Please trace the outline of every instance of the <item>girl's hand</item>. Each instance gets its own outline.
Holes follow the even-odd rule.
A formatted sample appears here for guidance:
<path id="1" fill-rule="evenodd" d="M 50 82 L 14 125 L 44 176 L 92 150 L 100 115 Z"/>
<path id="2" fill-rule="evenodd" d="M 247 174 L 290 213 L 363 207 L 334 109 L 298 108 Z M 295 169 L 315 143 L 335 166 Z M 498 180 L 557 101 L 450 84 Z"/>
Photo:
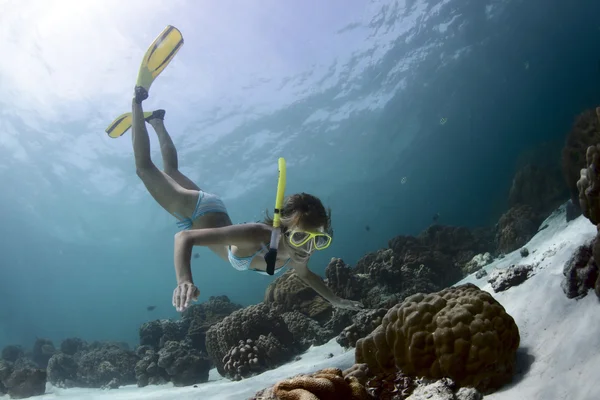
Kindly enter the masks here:
<path id="1" fill-rule="evenodd" d="M 173 297 L 172 301 L 174 306 L 178 312 L 182 312 L 186 310 L 189 306 L 192 301 L 197 301 L 200 293 L 199 289 L 190 281 L 184 281 L 178 285 L 175 289 L 173 293 Z"/>

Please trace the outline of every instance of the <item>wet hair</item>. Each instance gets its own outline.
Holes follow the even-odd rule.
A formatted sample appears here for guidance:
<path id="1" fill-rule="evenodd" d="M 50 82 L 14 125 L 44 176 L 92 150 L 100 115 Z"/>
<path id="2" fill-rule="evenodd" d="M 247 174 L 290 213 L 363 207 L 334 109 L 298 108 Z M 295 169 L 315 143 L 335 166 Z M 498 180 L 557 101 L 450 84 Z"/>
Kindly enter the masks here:
<path id="1" fill-rule="evenodd" d="M 281 211 L 281 224 L 287 226 L 301 225 L 309 228 L 313 228 L 323 226 L 325 231 L 331 235 L 333 234 L 331 227 L 331 208 L 325 208 L 320 199 L 315 196 L 305 193 L 298 193 L 290 196 L 285 199 L 283 207 Z M 273 219 L 269 214 L 267 209 L 264 223 L 273 226 Z"/>

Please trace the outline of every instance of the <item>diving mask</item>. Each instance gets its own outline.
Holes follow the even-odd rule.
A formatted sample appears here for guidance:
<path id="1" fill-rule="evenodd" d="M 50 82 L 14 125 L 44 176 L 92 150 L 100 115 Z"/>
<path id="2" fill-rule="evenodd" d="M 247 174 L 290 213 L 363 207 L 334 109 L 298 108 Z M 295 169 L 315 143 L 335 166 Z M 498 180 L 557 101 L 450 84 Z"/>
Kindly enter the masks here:
<path id="1" fill-rule="evenodd" d="M 309 231 L 297 229 L 293 229 L 285 232 L 285 236 L 289 239 L 290 244 L 295 247 L 301 247 L 305 246 L 308 242 L 312 240 L 312 247 L 317 250 L 322 250 L 328 247 L 332 241 L 332 237 L 326 233 L 315 231 Z"/>

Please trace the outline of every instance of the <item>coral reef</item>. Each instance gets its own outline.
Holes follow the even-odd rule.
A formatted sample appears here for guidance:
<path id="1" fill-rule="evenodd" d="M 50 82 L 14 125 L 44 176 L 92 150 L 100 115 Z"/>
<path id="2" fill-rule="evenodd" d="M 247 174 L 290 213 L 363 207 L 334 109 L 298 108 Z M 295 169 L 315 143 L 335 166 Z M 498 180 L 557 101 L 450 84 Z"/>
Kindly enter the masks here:
<path id="1" fill-rule="evenodd" d="M 242 340 L 248 340 L 257 341 L 261 335 L 273 338 L 264 346 L 271 345 L 275 347 L 266 349 L 267 358 L 265 361 L 269 368 L 274 368 L 282 361 L 282 357 L 275 357 L 271 360 L 269 355 L 277 355 L 283 352 L 286 356 L 285 360 L 290 359 L 302 350 L 298 343 L 294 343 L 294 338 L 282 317 L 273 309 L 266 304 L 260 303 L 234 312 L 210 328 L 206 334 L 206 344 L 208 353 L 220 374 L 226 376 L 224 357 Z"/>
<path id="2" fill-rule="evenodd" d="M 108 385 L 113 386 L 118 386 L 136 383 L 135 368 L 138 358 L 134 352 L 124 348 L 119 344 L 94 342 L 81 348 L 72 355 L 65 354 L 60 352 L 53 355 L 48 362 L 48 379 L 54 386 L 69 387 L 83 387 L 100 388 Z"/>
<path id="3" fill-rule="evenodd" d="M 565 264 L 563 268 L 564 279 L 560 284 L 567 298 L 571 298 L 580 299 L 586 296 L 590 289 L 595 289 L 600 283 L 600 277 L 599 270 L 593 255 L 596 246 L 597 238 L 593 242 L 585 245 L 579 246 L 570 258 Z"/>
<path id="4" fill-rule="evenodd" d="M 519 205 L 511 208 L 500 217 L 496 230 L 496 237 L 497 251 L 503 253 L 509 253 L 524 246 L 537 232 L 540 225 L 547 216 L 537 213 L 530 205 Z"/>
<path id="5" fill-rule="evenodd" d="M 500 292 L 521 284 L 533 275 L 533 265 L 512 265 L 504 269 L 495 269 L 489 276 L 488 281 L 491 285 L 493 290 L 496 292 Z"/>
<path id="6" fill-rule="evenodd" d="M 598 109 L 589 109 L 577 116 L 571 129 L 567 137 L 562 154 L 562 165 L 563 173 L 572 201 L 575 206 L 579 207 L 579 192 L 577 182 L 580 178 L 580 173 L 581 169 L 586 167 L 586 155 L 588 147 L 593 146 L 600 142 L 600 123 L 598 115 Z"/>
<path id="7" fill-rule="evenodd" d="M 595 225 L 600 224 L 600 144 L 588 147 L 586 154 L 586 165 L 580 170 L 580 178 L 577 182 L 578 196 L 580 208 L 584 216 L 590 220 Z"/>
<path id="8" fill-rule="evenodd" d="M 345 328 L 338 336 L 336 340 L 340 345 L 346 348 L 355 347 L 357 340 L 366 336 L 379 326 L 388 310 L 383 308 L 372 310 L 363 310 L 361 311 L 353 317 L 353 323 Z"/>
<path id="9" fill-rule="evenodd" d="M 466 263 L 462 269 L 464 275 L 469 275 L 480 270 L 480 269 L 489 264 L 493 261 L 493 256 L 489 252 L 485 252 L 487 253 L 478 254 L 473 257 L 470 261 Z"/>
<path id="10" fill-rule="evenodd" d="M 236 310 L 243 308 L 241 305 L 231 302 L 227 296 L 211 296 L 207 302 L 193 305 L 186 310 L 183 314 L 182 322 L 187 330 L 186 338 L 190 341 L 195 348 L 203 352 L 206 352 L 205 336 L 208 329 L 213 325 L 219 322 Z"/>
<path id="11" fill-rule="evenodd" d="M 268 287 L 265 293 L 264 303 L 279 311 L 281 313 L 294 311 L 298 311 L 310 318 L 322 323 L 328 320 L 333 312 L 333 308 L 330 303 L 320 296 L 297 276 L 292 268 L 273 281 Z"/>
<path id="12" fill-rule="evenodd" d="M 509 194 L 509 206 L 510 208 L 522 205 L 530 206 L 533 211 L 542 220 L 548 216 L 569 197 L 569 193 L 565 188 L 561 173 L 559 166 L 551 165 L 539 165 L 527 164 L 515 174 Z"/>
<path id="13" fill-rule="evenodd" d="M 168 375 L 174 386 L 185 386 L 208 381 L 209 372 L 211 364 L 206 354 L 196 349 L 188 342 L 169 341 L 158 352 L 157 366 L 163 369 Z"/>
<path id="14" fill-rule="evenodd" d="M 3 392 L 8 394 L 12 399 L 21 399 L 44 394 L 46 385 L 46 371 L 38 366 L 32 361 L 25 358 L 19 358 L 13 362 L 4 360 L 0 360 L 0 396 Z"/>
<path id="15" fill-rule="evenodd" d="M 356 363 L 367 363 L 372 373 L 395 372 L 397 368 L 409 375 L 437 379 L 445 377 L 453 379 L 461 386 L 472 386 L 484 393 L 491 393 L 512 379 L 515 363 L 515 356 L 520 340 L 518 328 L 513 319 L 491 295 L 471 284 L 460 285 L 431 294 L 417 294 L 409 297 L 402 303 L 391 308 L 385 316 L 381 325 L 367 337 L 359 340 L 356 345 Z"/>
<path id="16" fill-rule="evenodd" d="M 397 236 L 389 241 L 389 248 L 367 254 L 360 259 L 354 268 L 347 267 L 341 259 L 333 258 L 326 269 L 327 283 L 336 295 L 360 301 L 368 308 L 390 308 L 411 294 L 434 292 L 450 285 L 463 277 L 462 269 L 476 254 L 493 251 L 493 231 L 484 229 L 471 230 L 467 228 L 433 225 L 416 237 L 410 236 Z"/>
<path id="17" fill-rule="evenodd" d="M 327 368 L 308 375 L 300 375 L 280 381 L 272 387 L 257 393 L 251 400 L 347 400 L 371 400 L 364 387 L 355 376 L 344 376 L 344 374 L 339 368 Z"/>
<path id="18" fill-rule="evenodd" d="M 334 332 L 330 329 L 319 325 L 318 322 L 297 311 L 290 312 L 282 313 L 282 317 L 291 333 L 293 334 L 294 340 L 297 343 L 303 348 L 307 348 L 313 345 L 317 346 L 325 343 L 335 336 Z"/>

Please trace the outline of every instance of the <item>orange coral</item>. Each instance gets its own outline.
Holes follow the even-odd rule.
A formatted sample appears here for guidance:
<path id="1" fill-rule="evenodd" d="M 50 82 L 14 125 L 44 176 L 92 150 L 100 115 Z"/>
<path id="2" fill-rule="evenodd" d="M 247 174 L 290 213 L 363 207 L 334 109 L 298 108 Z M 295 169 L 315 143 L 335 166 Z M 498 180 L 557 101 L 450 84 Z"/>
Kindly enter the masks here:
<path id="1" fill-rule="evenodd" d="M 472 386 L 485 393 L 490 393 L 509 381 L 513 375 L 516 351 L 520 340 L 518 328 L 513 319 L 491 295 L 471 283 L 428 294 L 415 294 L 389 310 L 380 326 L 367 337 L 358 341 L 356 347 L 356 363 L 367 363 L 371 373 L 394 372 L 398 369 L 410 376 L 420 376 L 436 379 L 447 377 L 452 379 L 462 386 Z"/>
<path id="2" fill-rule="evenodd" d="M 344 378 L 341 370 L 336 368 L 328 368 L 316 372 L 310 375 L 304 375 L 298 376 L 278 382 L 273 388 L 273 392 L 277 399 L 282 400 L 367 400 L 370 399 L 365 389 L 356 378 L 351 376 Z"/>

